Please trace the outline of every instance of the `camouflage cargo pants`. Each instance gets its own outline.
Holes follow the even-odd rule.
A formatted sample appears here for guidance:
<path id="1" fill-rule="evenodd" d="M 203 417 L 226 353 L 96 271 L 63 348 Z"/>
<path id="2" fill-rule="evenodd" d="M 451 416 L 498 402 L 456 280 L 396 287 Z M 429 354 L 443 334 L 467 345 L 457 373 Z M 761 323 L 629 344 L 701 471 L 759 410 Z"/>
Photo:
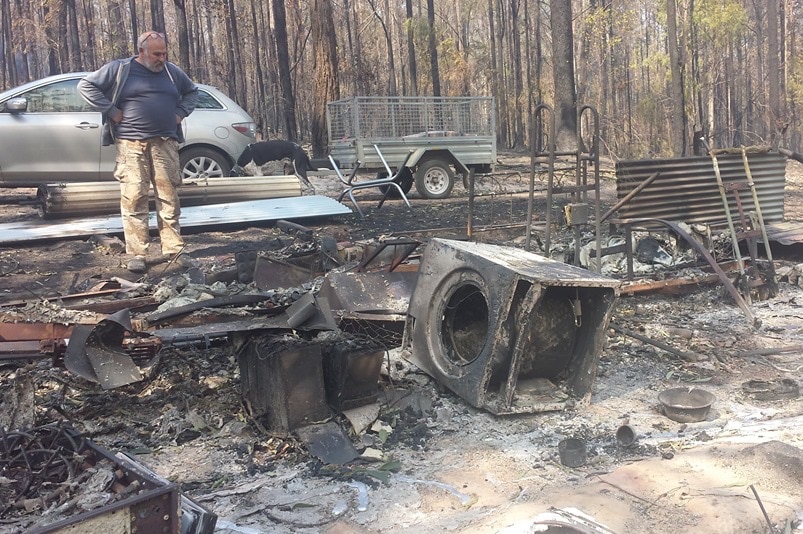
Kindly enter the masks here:
<path id="1" fill-rule="evenodd" d="M 114 176 L 120 182 L 121 198 L 121 212 L 127 254 L 144 257 L 148 251 L 149 235 L 149 190 L 153 186 L 156 214 L 156 220 L 163 254 L 174 254 L 180 252 L 184 245 L 179 226 L 180 207 L 177 191 L 182 179 L 179 162 L 178 143 L 175 139 L 158 137 L 145 140 L 116 140 L 117 155 Z"/>

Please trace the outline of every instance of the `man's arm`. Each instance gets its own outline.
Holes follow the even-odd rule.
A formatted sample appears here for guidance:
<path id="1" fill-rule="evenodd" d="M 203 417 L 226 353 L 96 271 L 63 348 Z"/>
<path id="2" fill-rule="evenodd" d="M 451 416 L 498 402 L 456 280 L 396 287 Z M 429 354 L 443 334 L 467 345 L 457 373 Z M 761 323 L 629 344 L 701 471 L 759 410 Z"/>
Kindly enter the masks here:
<path id="1" fill-rule="evenodd" d="M 116 60 L 105 65 L 99 69 L 89 74 L 78 82 L 78 90 L 82 97 L 94 108 L 110 118 L 119 117 L 121 114 L 121 110 L 115 106 L 108 96 L 112 92 L 120 65 Z"/>
<path id="2" fill-rule="evenodd" d="M 196 107 L 199 98 L 197 86 L 192 81 L 180 68 L 173 64 L 169 65 L 173 67 L 174 81 L 179 92 L 180 98 L 177 107 L 177 114 L 183 119 L 192 113 Z"/>

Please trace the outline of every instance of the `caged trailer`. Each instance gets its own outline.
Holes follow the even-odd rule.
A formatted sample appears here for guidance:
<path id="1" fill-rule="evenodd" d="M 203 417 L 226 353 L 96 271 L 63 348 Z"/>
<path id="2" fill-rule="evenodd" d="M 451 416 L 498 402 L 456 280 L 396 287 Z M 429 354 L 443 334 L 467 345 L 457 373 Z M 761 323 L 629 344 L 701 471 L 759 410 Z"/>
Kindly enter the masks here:
<path id="1" fill-rule="evenodd" d="M 451 193 L 456 175 L 460 175 L 467 188 L 470 173 L 483 174 L 491 173 L 497 156 L 496 147 L 495 107 L 493 97 L 378 97 L 357 96 L 327 103 L 327 123 L 329 138 L 329 152 L 344 169 L 353 169 L 359 161 L 361 172 L 376 172 L 378 177 L 387 174 L 376 145 L 392 169 L 405 164 L 399 175 L 399 183 L 406 194 L 414 185 L 421 196 L 436 199 L 447 198 Z"/>

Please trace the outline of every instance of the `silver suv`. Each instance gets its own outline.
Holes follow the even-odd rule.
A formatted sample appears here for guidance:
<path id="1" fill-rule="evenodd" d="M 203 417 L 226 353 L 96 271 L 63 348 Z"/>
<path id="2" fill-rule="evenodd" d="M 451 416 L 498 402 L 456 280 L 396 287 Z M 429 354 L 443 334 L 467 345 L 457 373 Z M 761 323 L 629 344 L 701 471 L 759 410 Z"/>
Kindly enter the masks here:
<path id="1" fill-rule="evenodd" d="M 0 187 L 34 187 L 44 184 L 114 180 L 115 146 L 101 146 L 101 114 L 90 107 L 77 92 L 77 82 L 88 73 L 70 73 L 52 76 L 28 83 L 0 94 Z M 199 100 L 195 111 L 183 121 L 185 143 L 179 148 L 184 179 L 228 176 L 238 157 L 248 144 L 255 142 L 255 124 L 252 118 L 232 100 L 215 88 L 207 85 L 198 84 Z"/>

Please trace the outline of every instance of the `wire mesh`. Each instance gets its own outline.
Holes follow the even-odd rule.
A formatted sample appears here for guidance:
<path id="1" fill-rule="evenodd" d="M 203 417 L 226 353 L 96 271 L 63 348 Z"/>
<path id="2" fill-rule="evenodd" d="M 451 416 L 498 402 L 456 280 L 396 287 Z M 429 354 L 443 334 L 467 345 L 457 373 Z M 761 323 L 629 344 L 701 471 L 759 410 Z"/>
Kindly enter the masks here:
<path id="1" fill-rule="evenodd" d="M 328 112 L 331 139 L 398 137 L 491 136 L 495 135 L 493 124 L 493 97 L 354 97 L 329 103 Z"/>

